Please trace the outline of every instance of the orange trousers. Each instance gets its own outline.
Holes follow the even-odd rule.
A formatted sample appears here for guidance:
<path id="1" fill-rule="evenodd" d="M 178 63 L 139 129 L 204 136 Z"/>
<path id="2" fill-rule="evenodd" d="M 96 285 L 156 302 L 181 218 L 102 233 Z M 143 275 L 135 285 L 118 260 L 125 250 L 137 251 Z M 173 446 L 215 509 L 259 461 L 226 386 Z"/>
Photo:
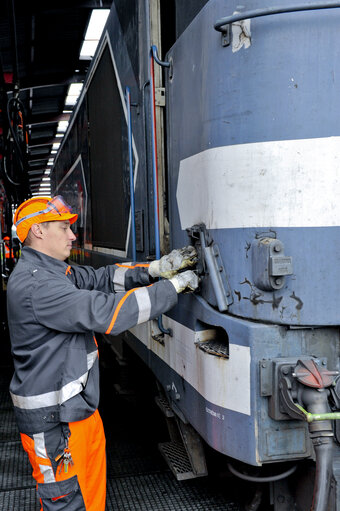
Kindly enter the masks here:
<path id="1" fill-rule="evenodd" d="M 32 435 L 21 434 L 22 444 L 29 457 L 33 470 L 33 476 L 37 483 L 37 488 L 41 506 L 41 511 L 57 511 L 61 510 L 74 511 L 105 511 L 106 489 L 106 467 L 105 436 L 101 418 L 97 409 L 93 415 L 84 420 L 68 424 L 70 435 L 68 444 L 73 462 L 68 465 L 68 471 L 66 472 L 63 464 L 58 467 L 56 459 L 63 451 L 65 447 L 65 440 L 62 429 L 59 425 L 49 432 Z"/>

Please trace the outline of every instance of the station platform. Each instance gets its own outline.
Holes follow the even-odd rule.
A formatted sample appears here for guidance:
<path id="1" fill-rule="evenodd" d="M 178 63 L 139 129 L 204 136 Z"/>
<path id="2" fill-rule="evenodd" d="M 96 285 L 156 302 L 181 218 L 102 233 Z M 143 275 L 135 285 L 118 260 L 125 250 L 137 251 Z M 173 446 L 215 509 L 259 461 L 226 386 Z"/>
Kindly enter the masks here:
<path id="1" fill-rule="evenodd" d="M 157 413 L 157 406 L 149 399 L 148 382 L 137 390 L 137 395 L 133 393 L 119 393 L 114 389 L 113 367 L 108 363 L 101 368 L 101 395 L 100 412 L 102 416 L 107 439 L 107 496 L 106 511 L 185 511 L 204 510 L 215 511 L 239 511 L 243 509 L 231 496 L 234 490 L 234 483 L 226 485 L 214 477 L 206 477 L 184 481 L 177 481 L 160 454 L 157 445 L 158 441 L 164 439 L 166 429 Z M 15 421 L 8 389 L 13 370 L 10 356 L 8 335 L 2 331 L 0 353 L 0 510 L 5 511 L 39 511 L 40 507 L 36 496 L 35 483 L 26 453 L 23 451 Z M 144 401 L 138 392 L 144 395 Z M 101 358 L 105 360 L 105 352 Z"/>

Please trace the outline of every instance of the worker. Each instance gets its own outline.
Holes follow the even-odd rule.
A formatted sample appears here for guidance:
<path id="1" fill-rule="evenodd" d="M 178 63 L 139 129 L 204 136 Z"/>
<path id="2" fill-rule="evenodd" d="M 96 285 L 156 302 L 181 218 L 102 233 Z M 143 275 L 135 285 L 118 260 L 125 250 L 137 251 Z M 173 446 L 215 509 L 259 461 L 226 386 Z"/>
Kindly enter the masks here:
<path id="1" fill-rule="evenodd" d="M 13 247 L 11 250 L 10 241 L 10 237 L 6 235 L 3 239 L 4 245 L 5 255 L 6 273 L 10 273 L 13 269 L 15 263 L 14 256 Z"/>
<path id="2" fill-rule="evenodd" d="M 10 237 L 9 236 L 6 236 L 3 238 L 5 250 L 5 256 L 6 260 L 7 260 L 11 259 L 10 239 Z M 12 257 L 13 259 L 13 249 L 12 251 Z"/>
<path id="3" fill-rule="evenodd" d="M 14 362 L 14 373 L 10 386 L 10 391 L 23 446 L 28 455 L 32 467 L 42 511 L 65 509 L 69 511 L 105 511 L 106 477 L 105 438 L 101 419 L 97 410 L 99 399 L 99 370 L 97 344 L 93 331 L 116 335 L 140 323 L 150 320 L 171 309 L 177 302 L 177 294 L 185 290 L 195 290 L 198 285 L 197 275 L 192 269 L 177 273 L 196 264 L 196 253 L 192 247 L 176 250 L 149 264 L 129 263 L 111 265 L 97 269 L 87 266 L 71 266 L 66 263 L 75 237 L 70 226 L 77 220 L 77 216 L 61 197 L 31 197 L 17 208 L 14 218 L 18 236 L 23 245 L 21 256 L 9 279 L 7 292 L 9 328 Z"/>

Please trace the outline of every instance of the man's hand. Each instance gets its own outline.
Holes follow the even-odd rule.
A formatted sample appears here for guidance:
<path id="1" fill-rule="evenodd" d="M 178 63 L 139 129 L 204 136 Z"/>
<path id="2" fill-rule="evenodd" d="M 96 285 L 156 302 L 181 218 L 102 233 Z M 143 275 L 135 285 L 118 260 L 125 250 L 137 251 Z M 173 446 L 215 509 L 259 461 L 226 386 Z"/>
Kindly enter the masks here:
<path id="1" fill-rule="evenodd" d="M 191 270 L 186 271 L 178 274 L 169 280 L 175 287 L 177 293 L 180 293 L 186 290 L 193 291 L 197 288 L 199 284 L 199 280 L 197 274 Z"/>
<path id="2" fill-rule="evenodd" d="M 152 261 L 149 267 L 149 273 L 153 278 L 160 277 L 170 279 L 176 275 L 179 271 L 185 268 L 191 267 L 195 265 L 197 261 L 197 253 L 194 247 L 190 246 L 182 248 L 173 250 L 170 254 L 163 256 L 160 260 Z"/>

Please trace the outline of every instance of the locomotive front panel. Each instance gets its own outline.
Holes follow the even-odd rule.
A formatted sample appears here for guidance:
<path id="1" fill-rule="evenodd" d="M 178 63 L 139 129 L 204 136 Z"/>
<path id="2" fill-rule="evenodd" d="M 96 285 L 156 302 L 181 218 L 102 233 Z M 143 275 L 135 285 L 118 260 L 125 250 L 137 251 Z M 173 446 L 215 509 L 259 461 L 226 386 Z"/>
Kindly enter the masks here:
<path id="1" fill-rule="evenodd" d="M 214 1 L 208 4 L 175 44 L 168 57 L 173 64 L 173 72 L 168 81 L 169 150 L 170 182 L 172 203 L 170 224 L 173 246 L 179 246 L 187 240 L 185 229 L 203 222 L 219 248 L 233 295 L 229 311 L 233 314 L 250 319 L 290 325 L 330 325 L 339 323 L 340 243 L 338 199 L 339 195 L 340 127 L 338 116 L 340 105 L 339 87 L 340 63 L 338 46 L 340 10 L 334 9 L 279 14 L 240 21 L 230 25 L 230 45 L 223 46 L 220 33 L 212 29 L 217 19 L 237 11 L 237 3 Z M 247 10 L 261 8 L 261 2 L 247 2 Z"/>
<path id="2" fill-rule="evenodd" d="M 213 406 L 202 386 L 193 390 L 207 400 L 200 406 L 201 416 L 187 403 L 177 403 L 204 438 L 219 451 L 253 464 L 314 456 L 307 426 L 300 417 L 284 415 L 279 397 L 282 369 L 292 374 L 299 361 L 312 358 L 335 372 L 339 366 L 339 336 L 337 328 L 326 328 L 339 323 L 340 245 L 340 216 L 337 205 L 340 188 L 338 173 L 340 158 L 339 88 L 340 66 L 338 43 L 339 8 L 269 15 L 235 22 L 222 34 L 213 28 L 218 19 L 238 11 L 238 3 L 217 0 L 208 2 L 166 56 L 171 65 L 167 80 L 168 150 L 171 240 L 174 247 L 186 245 L 188 239 L 197 246 L 202 262 L 202 300 L 196 297 L 181 300 L 180 307 L 170 314 L 173 320 L 186 323 L 183 307 L 190 309 L 192 331 L 200 330 L 193 320 L 225 328 L 231 345 L 248 347 L 249 361 L 243 360 L 239 371 L 248 374 L 249 412 L 235 413 L 226 397 L 225 409 L 216 411 L 228 418 L 226 424 L 211 417 L 204 419 L 202 410 Z M 216 384 L 232 369 L 231 358 L 211 376 Z M 248 444 L 245 449 L 236 450 L 231 432 L 236 432 Z M 251 1 L 243 10 L 251 11 L 263 7 L 259 1 Z M 243 395 L 231 385 L 225 392 Z M 208 251 L 218 263 L 210 263 L 207 255 Z"/>

